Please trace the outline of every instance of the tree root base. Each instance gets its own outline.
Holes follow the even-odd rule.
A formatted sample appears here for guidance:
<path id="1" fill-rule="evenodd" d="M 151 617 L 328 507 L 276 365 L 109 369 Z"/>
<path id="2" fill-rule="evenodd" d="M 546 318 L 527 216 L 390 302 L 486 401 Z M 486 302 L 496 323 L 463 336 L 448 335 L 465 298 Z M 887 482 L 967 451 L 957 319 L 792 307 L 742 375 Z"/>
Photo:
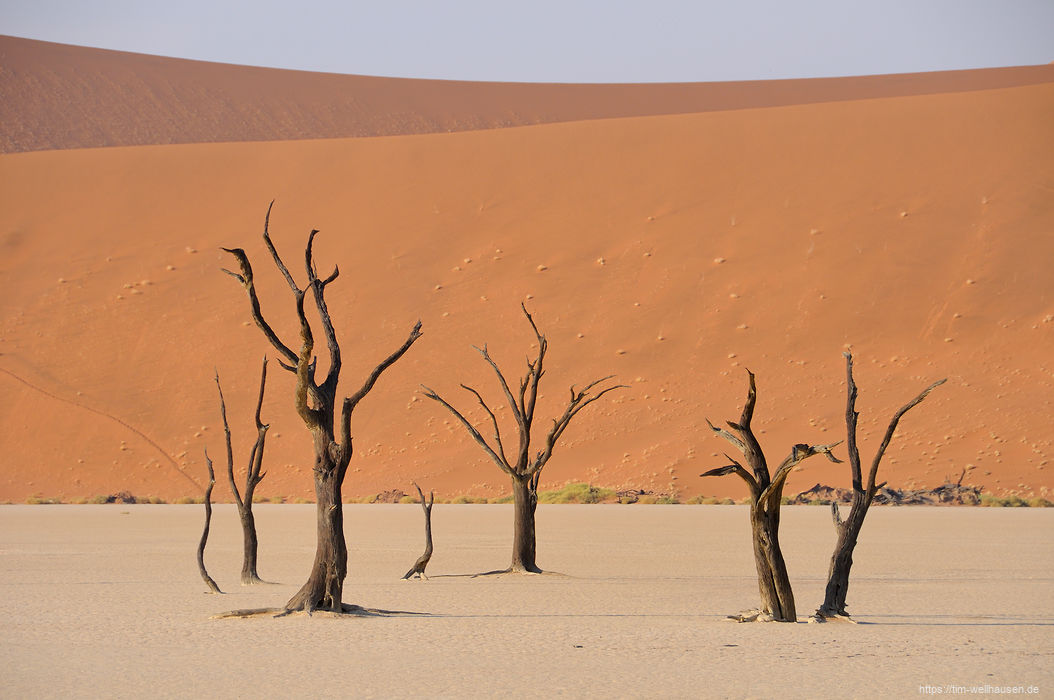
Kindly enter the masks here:
<path id="1" fill-rule="evenodd" d="M 279 608 L 263 608 L 234 610 L 212 615 L 209 619 L 222 619 L 264 617 L 277 618 L 291 616 L 326 617 L 330 618 L 420 616 L 430 614 L 427 613 L 366 608 L 358 605 L 342 604 L 342 611 L 320 610 L 311 610 Z"/>
<path id="2" fill-rule="evenodd" d="M 565 574 L 551 571 L 518 569 L 508 568 L 507 569 L 497 570 L 468 575 L 469 578 L 508 576 L 546 576 L 568 578 L 569 576 Z"/>
<path id="3" fill-rule="evenodd" d="M 728 621 L 740 623 L 765 622 L 790 622 L 787 620 L 776 619 L 771 613 L 762 611 L 758 609 L 751 609 L 732 615 L 728 615 L 725 619 Z"/>
<path id="4" fill-rule="evenodd" d="M 739 613 L 727 616 L 726 620 L 739 623 L 758 622 L 772 622 L 775 618 L 769 613 L 763 612 L 757 609 L 742 611 Z"/>
<path id="5" fill-rule="evenodd" d="M 848 613 L 834 613 L 830 614 L 824 613 L 819 610 L 807 619 L 809 623 L 815 623 L 838 622 L 852 624 L 858 624 L 857 621 L 852 619 Z"/>

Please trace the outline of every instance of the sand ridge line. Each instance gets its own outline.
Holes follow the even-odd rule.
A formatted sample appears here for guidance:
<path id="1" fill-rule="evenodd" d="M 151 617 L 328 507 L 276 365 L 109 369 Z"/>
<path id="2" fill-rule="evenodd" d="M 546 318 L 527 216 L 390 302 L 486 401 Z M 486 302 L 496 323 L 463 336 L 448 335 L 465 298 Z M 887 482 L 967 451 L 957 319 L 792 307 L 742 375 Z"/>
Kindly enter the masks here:
<path id="1" fill-rule="evenodd" d="M 118 417 L 74 400 L 62 397 L 35 385 L 5 368 L 0 367 L 0 371 L 26 386 L 51 399 L 70 404 L 82 409 L 109 419 L 115 422 L 138 436 L 150 445 L 166 459 L 174 469 L 196 486 L 200 488 L 199 484 L 188 474 L 181 469 L 173 457 L 166 452 L 160 445 L 140 430 Z"/>

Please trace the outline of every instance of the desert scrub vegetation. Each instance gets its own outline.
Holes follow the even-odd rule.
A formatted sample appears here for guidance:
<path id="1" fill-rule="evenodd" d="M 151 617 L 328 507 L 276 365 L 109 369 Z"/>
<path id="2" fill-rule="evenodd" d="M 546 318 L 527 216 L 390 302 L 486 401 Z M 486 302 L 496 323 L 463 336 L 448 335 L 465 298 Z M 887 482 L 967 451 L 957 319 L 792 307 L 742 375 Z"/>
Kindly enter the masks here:
<path id="1" fill-rule="evenodd" d="M 448 501 L 453 504 L 486 504 L 490 501 L 485 497 L 478 497 L 467 495 L 459 495 Z"/>
<path id="2" fill-rule="evenodd" d="M 104 495 L 97 495 L 90 497 L 79 497 L 65 502 L 61 497 L 52 497 L 44 496 L 38 493 L 28 496 L 25 500 L 26 504 L 33 505 L 72 504 L 76 505 L 93 504 L 111 504 L 115 503 L 124 504 L 163 504 L 167 502 L 160 497 L 152 496 L 135 498 L 126 492 L 122 492 L 118 494 Z"/>
<path id="3" fill-rule="evenodd" d="M 617 495 L 614 489 L 593 486 L 585 483 L 571 483 L 558 489 L 548 490 L 541 490 L 537 492 L 537 503 L 542 504 L 593 504 L 613 501 Z M 466 503 L 479 504 L 507 504 L 513 502 L 513 495 L 509 493 L 495 498 L 491 498 L 462 495 L 440 502 L 462 504 Z M 406 502 L 418 502 L 411 499 Z"/>
<path id="4" fill-rule="evenodd" d="M 103 495 L 96 495 L 91 497 L 82 497 L 74 500 L 73 503 L 78 504 L 103 504 L 107 503 L 107 496 Z"/>
<path id="5" fill-rule="evenodd" d="M 727 497 L 717 497 L 698 495 L 684 502 L 685 504 L 694 505 L 734 505 L 737 503 L 734 499 Z"/>
<path id="6" fill-rule="evenodd" d="M 1000 497 L 986 493 L 982 493 L 980 499 L 980 506 L 985 507 L 1033 507 L 1042 508 L 1054 506 L 1054 503 L 1044 498 L 1038 497 L 1032 498 L 1027 500 L 1015 495 Z"/>
<path id="7" fill-rule="evenodd" d="M 615 499 L 616 494 L 613 489 L 597 487 L 584 483 L 573 483 L 556 490 L 540 491 L 538 497 L 538 503 L 563 504 L 571 503 L 594 504 Z"/>
<path id="8" fill-rule="evenodd" d="M 682 503 L 676 495 L 662 494 L 656 495 L 645 495 L 640 497 L 636 503 L 648 505 L 677 505 Z"/>
<path id="9" fill-rule="evenodd" d="M 63 502 L 60 498 L 50 497 L 46 497 L 40 494 L 33 494 L 26 498 L 25 503 L 28 505 L 42 505 L 59 504 Z"/>

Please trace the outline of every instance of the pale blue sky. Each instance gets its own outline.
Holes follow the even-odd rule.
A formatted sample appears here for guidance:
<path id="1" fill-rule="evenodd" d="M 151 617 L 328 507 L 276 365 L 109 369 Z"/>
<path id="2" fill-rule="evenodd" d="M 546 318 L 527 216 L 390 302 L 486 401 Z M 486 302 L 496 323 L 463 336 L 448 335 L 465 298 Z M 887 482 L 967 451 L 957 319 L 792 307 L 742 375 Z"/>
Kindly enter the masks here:
<path id="1" fill-rule="evenodd" d="M 1054 0 L 728 0 L 724 2 L 584 0 L 450 1 L 222 0 L 0 0 L 0 34 L 91 46 L 232 63 L 357 74 L 475 80 L 562 82 L 641 82 L 737 80 L 911 72 L 1054 62 Z"/>

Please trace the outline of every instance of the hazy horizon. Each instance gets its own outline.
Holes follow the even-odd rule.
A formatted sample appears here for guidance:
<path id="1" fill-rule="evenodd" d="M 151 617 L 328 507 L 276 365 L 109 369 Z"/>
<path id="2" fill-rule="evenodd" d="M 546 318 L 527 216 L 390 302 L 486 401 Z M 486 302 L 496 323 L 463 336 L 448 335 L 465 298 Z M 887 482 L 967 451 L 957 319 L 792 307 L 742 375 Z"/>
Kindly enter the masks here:
<path id="1" fill-rule="evenodd" d="M 823 0 L 789 5 L 769 0 L 735 4 L 664 2 L 613 7 L 593 0 L 569 5 L 545 1 L 525 7 L 504 7 L 474 0 L 427 6 L 406 2 L 371 4 L 314 0 L 294 6 L 269 1 L 254 4 L 249 15 L 241 3 L 194 0 L 175 5 L 106 0 L 88 5 L 70 0 L 46 0 L 30 3 L 0 1 L 0 29 L 4 34 L 52 42 L 223 63 L 374 76 L 480 81 L 590 83 L 733 81 L 921 72 L 1050 63 L 1054 57 L 1054 3 L 1026 0 L 1003 3 L 945 0 L 916 3 L 901 1 L 850 5 Z"/>

